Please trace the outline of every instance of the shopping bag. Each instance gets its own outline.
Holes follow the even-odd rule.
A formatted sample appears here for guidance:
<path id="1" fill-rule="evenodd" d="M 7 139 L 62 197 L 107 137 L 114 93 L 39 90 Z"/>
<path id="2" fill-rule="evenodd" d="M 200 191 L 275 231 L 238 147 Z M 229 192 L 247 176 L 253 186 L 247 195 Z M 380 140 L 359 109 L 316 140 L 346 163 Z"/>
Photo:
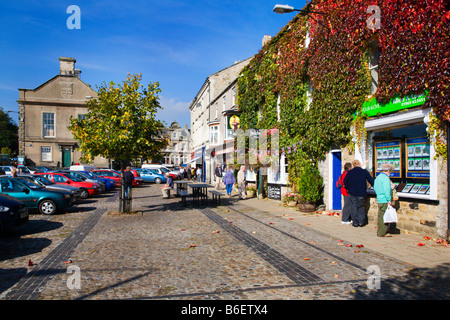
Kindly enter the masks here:
<path id="1" fill-rule="evenodd" d="M 388 205 L 388 207 L 384 215 L 384 223 L 397 223 L 397 214 L 395 208 L 394 208 L 390 205 Z"/>

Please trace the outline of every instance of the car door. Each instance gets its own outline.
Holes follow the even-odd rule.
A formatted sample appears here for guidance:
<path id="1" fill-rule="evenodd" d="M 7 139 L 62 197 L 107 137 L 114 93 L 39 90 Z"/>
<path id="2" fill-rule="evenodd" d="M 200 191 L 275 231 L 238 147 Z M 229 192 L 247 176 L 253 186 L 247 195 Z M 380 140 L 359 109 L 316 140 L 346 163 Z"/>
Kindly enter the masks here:
<path id="1" fill-rule="evenodd" d="M 33 196 L 33 192 L 23 184 L 17 180 L 13 179 L 6 180 L 1 180 L 1 192 L 15 198 L 23 203 L 29 208 L 36 208 L 37 204 L 37 199 Z"/>

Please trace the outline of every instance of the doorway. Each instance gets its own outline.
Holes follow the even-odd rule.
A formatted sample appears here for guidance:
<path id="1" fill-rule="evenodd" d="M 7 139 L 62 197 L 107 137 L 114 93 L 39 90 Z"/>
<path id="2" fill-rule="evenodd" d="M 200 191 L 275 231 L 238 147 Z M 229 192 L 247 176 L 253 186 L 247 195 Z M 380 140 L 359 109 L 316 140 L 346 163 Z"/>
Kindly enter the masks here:
<path id="1" fill-rule="evenodd" d="M 332 210 L 342 210 L 342 198 L 340 189 L 338 188 L 336 183 L 341 175 L 342 167 L 341 152 L 339 151 L 337 152 L 332 152 L 332 175 L 331 173 L 332 179 L 332 184 L 331 188 L 332 194 Z"/>
<path id="2" fill-rule="evenodd" d="M 62 166 L 63 168 L 72 166 L 71 165 L 71 148 L 69 147 L 62 147 Z"/>

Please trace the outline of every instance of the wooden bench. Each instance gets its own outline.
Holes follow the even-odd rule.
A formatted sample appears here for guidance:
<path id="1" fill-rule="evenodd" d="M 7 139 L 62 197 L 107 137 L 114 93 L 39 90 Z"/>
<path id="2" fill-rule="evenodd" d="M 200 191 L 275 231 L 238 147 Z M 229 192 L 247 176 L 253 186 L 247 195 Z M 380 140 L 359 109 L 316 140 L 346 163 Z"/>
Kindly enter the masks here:
<path id="1" fill-rule="evenodd" d="M 192 195 L 187 192 L 188 191 L 181 190 L 180 189 L 178 193 L 182 200 L 182 202 L 185 206 L 186 204 L 186 197 L 190 196 Z"/>
<path id="2" fill-rule="evenodd" d="M 208 193 L 209 191 L 212 195 L 212 199 L 214 203 L 215 202 L 219 204 L 220 204 L 220 198 L 223 194 L 221 192 L 214 190 L 208 190 Z"/>

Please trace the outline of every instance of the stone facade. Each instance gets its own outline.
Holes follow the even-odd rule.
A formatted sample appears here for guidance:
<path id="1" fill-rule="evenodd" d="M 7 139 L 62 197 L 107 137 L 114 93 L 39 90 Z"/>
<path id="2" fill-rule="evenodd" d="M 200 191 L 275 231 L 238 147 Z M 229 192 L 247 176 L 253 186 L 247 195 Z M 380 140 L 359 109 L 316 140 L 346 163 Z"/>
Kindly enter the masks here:
<path id="1" fill-rule="evenodd" d="M 73 139 L 73 135 L 67 128 L 70 123 L 70 117 L 81 117 L 88 112 L 85 104 L 86 100 L 97 96 L 94 90 L 80 79 L 81 70 L 75 69 L 75 59 L 62 57 L 60 61 L 60 73 L 35 89 L 19 89 L 19 113 L 21 121 L 19 123 L 19 155 L 26 157 L 27 163 L 34 165 L 67 167 L 74 163 L 78 163 L 82 153 L 77 150 L 78 142 Z M 107 159 L 97 157 L 92 165 L 99 167 L 108 167 Z"/>

